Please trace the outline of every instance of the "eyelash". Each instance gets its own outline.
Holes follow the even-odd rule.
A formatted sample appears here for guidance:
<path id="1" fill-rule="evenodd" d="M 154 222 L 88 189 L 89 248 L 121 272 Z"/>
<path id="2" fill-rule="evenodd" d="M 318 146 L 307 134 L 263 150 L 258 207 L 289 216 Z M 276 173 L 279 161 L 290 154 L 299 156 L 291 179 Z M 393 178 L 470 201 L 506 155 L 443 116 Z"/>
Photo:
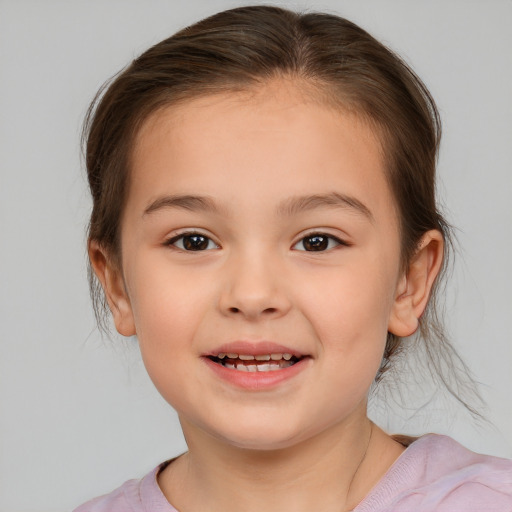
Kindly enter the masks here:
<path id="1" fill-rule="evenodd" d="M 189 232 L 184 232 L 169 239 L 165 243 L 166 246 L 171 246 L 174 248 L 187 252 L 201 252 L 208 249 L 210 242 L 216 246 L 213 248 L 219 248 L 218 244 L 217 244 L 209 237 L 199 232 L 191 231 Z M 184 246 L 180 247 L 176 245 L 179 240 L 184 241 L 187 237 L 190 238 L 194 237 L 198 238 L 202 238 L 207 243 L 207 247 L 204 249 L 186 249 Z"/>
<path id="2" fill-rule="evenodd" d="M 211 238 L 199 232 L 192 231 L 181 233 L 171 238 L 165 242 L 165 246 L 171 246 L 179 250 L 187 252 L 202 252 L 206 250 L 210 250 L 213 248 L 207 249 L 211 242 L 218 250 L 219 246 Z M 302 243 L 303 249 L 294 249 L 297 250 L 307 252 L 326 252 L 340 246 L 350 246 L 348 243 L 335 236 L 320 232 L 312 232 L 303 237 L 291 247 L 294 248 Z M 206 241 L 206 248 L 188 249 L 183 245 L 183 240 L 194 237 L 199 238 L 203 240 L 203 245 Z M 307 250 L 304 244 L 306 240 L 310 240 L 315 238 L 323 240 L 316 242 L 322 244 L 320 250 Z M 178 241 L 182 241 L 182 248 L 177 245 Z M 333 240 L 336 245 L 329 247 L 329 246 Z M 328 246 L 324 247 L 326 241 Z"/>
<path id="3" fill-rule="evenodd" d="M 330 250 L 334 249 L 339 246 L 349 246 L 349 244 L 341 239 L 332 235 L 327 234 L 322 232 L 312 232 L 303 237 L 291 247 L 296 248 L 300 243 L 304 249 L 295 249 L 307 252 L 326 252 Z M 322 239 L 327 242 L 327 247 L 321 250 L 316 251 L 312 250 L 309 251 L 306 249 L 304 244 L 306 240 L 310 240 L 315 238 Z M 329 247 L 331 241 L 334 241 L 336 245 L 333 247 Z"/>

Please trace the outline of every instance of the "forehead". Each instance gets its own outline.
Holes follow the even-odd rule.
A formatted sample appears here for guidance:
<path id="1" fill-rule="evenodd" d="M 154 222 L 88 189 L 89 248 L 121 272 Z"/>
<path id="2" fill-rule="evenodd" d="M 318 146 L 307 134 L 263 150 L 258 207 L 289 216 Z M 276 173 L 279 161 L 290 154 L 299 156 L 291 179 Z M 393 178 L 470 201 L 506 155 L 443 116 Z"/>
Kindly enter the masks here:
<path id="1" fill-rule="evenodd" d="M 282 77 L 269 80 L 262 84 L 250 86 L 241 90 L 204 95 L 181 101 L 175 105 L 165 106 L 150 115 L 139 130 L 135 141 L 134 154 L 138 153 L 142 147 L 159 142 L 158 137 L 184 141 L 192 136 L 196 142 L 206 142 L 207 138 L 220 137 L 228 132 L 208 132 L 207 129 L 216 125 L 225 129 L 236 128 L 237 123 L 243 125 L 244 129 L 230 132 L 233 138 L 242 137 L 251 130 L 259 127 L 265 131 L 279 130 L 284 122 L 291 126 L 305 128 L 309 126 L 312 130 L 302 130 L 302 135 L 315 139 L 314 132 L 318 130 L 320 124 L 325 130 L 336 125 L 347 133 L 352 132 L 353 137 L 377 150 L 381 150 L 380 138 L 376 126 L 366 121 L 367 117 L 356 113 L 355 109 L 344 106 L 343 101 L 335 99 L 335 95 L 325 88 L 313 85 L 305 80 Z M 343 130 L 349 125 L 349 130 Z"/>
<path id="2" fill-rule="evenodd" d="M 379 138 L 369 125 L 355 114 L 321 101 L 311 92 L 283 80 L 242 92 L 217 94 L 189 100 L 178 105 L 166 107 L 151 115 L 143 125 L 136 139 L 132 156 L 131 195 L 150 196 L 159 193 L 199 193 L 221 195 L 227 202 L 245 192 L 255 200 L 303 193 L 306 190 L 312 193 L 323 193 L 337 187 L 339 192 L 365 196 L 372 204 L 389 203 L 390 199 Z"/>

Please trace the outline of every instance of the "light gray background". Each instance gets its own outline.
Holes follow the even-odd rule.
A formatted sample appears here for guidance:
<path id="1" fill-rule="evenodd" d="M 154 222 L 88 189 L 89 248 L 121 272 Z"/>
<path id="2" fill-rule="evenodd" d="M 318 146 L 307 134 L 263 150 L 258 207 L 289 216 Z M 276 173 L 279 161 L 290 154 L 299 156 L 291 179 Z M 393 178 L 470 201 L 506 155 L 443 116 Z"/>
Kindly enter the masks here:
<path id="1" fill-rule="evenodd" d="M 113 489 L 128 478 L 141 476 L 161 461 L 185 449 L 175 415 L 148 382 L 132 341 L 102 341 L 94 322 L 87 291 L 84 234 L 90 204 L 79 157 L 79 130 L 88 103 L 102 82 L 144 49 L 182 27 L 212 12 L 244 3 L 236 1 L 106 0 L 69 1 L 45 0 L 0 0 L 0 280 L 1 319 L 0 384 L 0 511 L 34 512 L 68 510 L 89 498 Z M 430 431 L 446 432 L 475 450 L 512 457 L 512 339 L 509 326 L 512 310 L 512 253 L 510 196 L 512 191 L 512 57 L 512 2 L 507 0 L 476 1 L 466 0 L 415 1 L 411 0 L 314 0 L 280 4 L 337 12 L 362 25 L 405 57 L 429 86 L 440 107 L 445 127 L 440 163 L 441 193 L 463 248 L 449 292 L 449 325 L 456 343 L 480 382 L 489 408 L 486 414 L 493 424 L 477 426 L 445 410 L 427 410 L 407 421 L 410 411 L 387 419 L 382 413 L 379 420 L 388 430 L 415 433 Z"/>

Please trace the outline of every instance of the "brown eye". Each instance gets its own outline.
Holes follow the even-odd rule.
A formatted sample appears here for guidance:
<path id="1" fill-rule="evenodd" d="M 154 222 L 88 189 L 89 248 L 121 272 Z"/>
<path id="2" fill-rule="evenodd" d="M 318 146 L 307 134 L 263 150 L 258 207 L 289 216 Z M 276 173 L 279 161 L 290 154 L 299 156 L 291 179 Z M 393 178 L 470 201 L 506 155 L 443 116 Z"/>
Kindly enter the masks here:
<path id="1" fill-rule="evenodd" d="M 328 238 L 324 236 L 319 235 L 315 235 L 310 237 L 304 238 L 302 242 L 305 250 L 310 251 L 322 251 L 327 249 L 328 245 Z"/>
<path id="2" fill-rule="evenodd" d="M 198 235 L 188 235 L 183 237 L 183 245 L 186 250 L 196 251 L 203 250 L 207 249 L 209 241 L 206 237 Z"/>
<path id="3" fill-rule="evenodd" d="M 197 233 L 192 233 L 190 234 L 186 234 L 175 237 L 168 242 L 169 244 L 186 251 L 201 251 L 214 249 L 219 247 L 209 238 L 201 234 Z"/>
<path id="4" fill-rule="evenodd" d="M 299 250 L 311 252 L 316 251 L 316 252 L 325 251 L 333 248 L 344 243 L 342 241 L 334 237 L 323 234 L 312 234 L 302 239 L 292 247 L 296 250 Z"/>

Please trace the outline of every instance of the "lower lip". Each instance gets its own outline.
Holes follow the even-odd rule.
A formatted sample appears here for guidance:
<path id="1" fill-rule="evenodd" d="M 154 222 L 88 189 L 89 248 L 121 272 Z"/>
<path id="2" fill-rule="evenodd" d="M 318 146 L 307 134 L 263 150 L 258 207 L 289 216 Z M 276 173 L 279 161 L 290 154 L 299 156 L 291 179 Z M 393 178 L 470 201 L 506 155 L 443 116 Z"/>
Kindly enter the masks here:
<path id="1" fill-rule="evenodd" d="M 305 369 L 310 358 L 306 357 L 303 358 L 291 366 L 277 370 L 264 372 L 250 372 L 227 368 L 213 361 L 207 357 L 203 357 L 205 363 L 223 380 L 235 386 L 249 390 L 266 390 L 275 387 L 284 382 L 296 376 Z"/>

